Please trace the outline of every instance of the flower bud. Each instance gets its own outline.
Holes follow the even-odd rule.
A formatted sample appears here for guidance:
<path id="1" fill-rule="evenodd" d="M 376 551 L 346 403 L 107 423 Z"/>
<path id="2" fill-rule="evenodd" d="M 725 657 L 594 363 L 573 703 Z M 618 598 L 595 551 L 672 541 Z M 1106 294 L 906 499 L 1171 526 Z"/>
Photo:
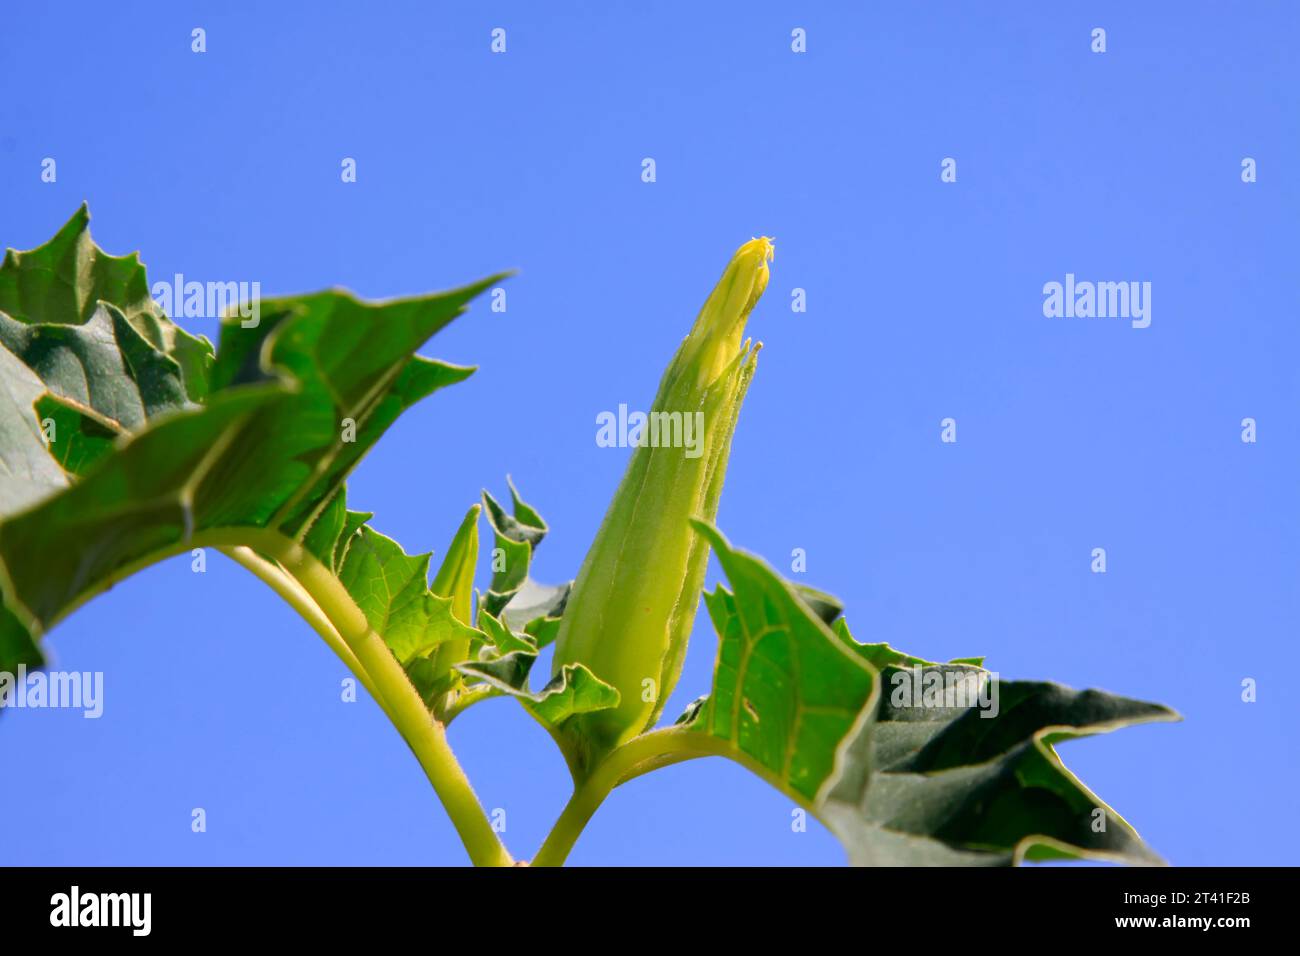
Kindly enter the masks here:
<path id="1" fill-rule="evenodd" d="M 746 243 L 737 251 L 669 365 L 626 472 L 576 580 L 561 620 L 552 670 L 558 674 L 565 664 L 582 663 L 621 692 L 619 707 L 581 715 L 580 735 L 598 752 L 617 745 L 653 725 L 678 679 L 700 596 L 708 557 L 708 545 L 689 525 L 692 517 L 715 520 L 734 428 L 761 347 L 743 338 L 745 322 L 767 285 L 773 246 L 766 236 Z"/>

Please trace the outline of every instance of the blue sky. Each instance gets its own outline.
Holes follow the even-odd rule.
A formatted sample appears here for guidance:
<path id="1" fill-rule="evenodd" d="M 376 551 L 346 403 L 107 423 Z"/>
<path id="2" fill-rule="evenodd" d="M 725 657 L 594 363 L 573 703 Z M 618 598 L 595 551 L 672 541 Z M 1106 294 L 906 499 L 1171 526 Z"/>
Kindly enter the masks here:
<path id="1" fill-rule="evenodd" d="M 0 38 L 0 246 L 39 245 L 87 199 L 97 242 L 115 254 L 140 249 L 153 277 L 260 281 L 266 295 L 343 285 L 373 298 L 423 292 L 515 267 L 504 315 L 479 305 L 425 350 L 482 370 L 404 417 L 353 476 L 349 499 L 412 551 L 443 548 L 481 487 L 504 493 L 507 472 L 553 527 L 535 566 L 544 581 L 574 575 L 628 457 L 594 442 L 598 412 L 649 404 L 661 371 L 735 246 L 757 234 L 777 237 L 772 282 L 749 327 L 766 345 L 740 422 L 718 522 L 732 540 L 787 569 L 793 547 L 808 552 L 806 581 L 840 595 L 856 635 L 933 658 L 983 654 L 1001 675 L 1091 686 L 1172 705 L 1187 719 L 1062 745 L 1063 759 L 1174 864 L 1279 864 L 1296 862 L 1297 702 L 1288 664 L 1300 627 L 1300 537 L 1295 232 L 1300 210 L 1300 72 L 1295 55 L 1300 9 L 1289 3 L 1069 4 L 370 4 L 17 5 Z M 342 664 L 260 583 L 215 555 L 202 576 L 181 559 L 155 566 L 74 614 L 47 641 L 61 668 L 105 672 L 105 716 L 95 722 L 61 711 L 10 712 L 0 723 L 10 785 L 0 789 L 0 818 L 17 821 L 0 862 L 88 864 L 459 864 L 465 856 L 407 748 L 371 703 L 341 704 Z M 617 790 L 576 846 L 575 864 L 838 864 L 843 854 L 820 826 L 792 833 L 789 800 L 737 767 L 713 759 L 673 767 Z M 544 733 L 507 700 L 475 707 L 450 736 L 487 808 L 504 808 L 511 850 L 529 857 L 567 797 L 567 773 Z M 1151 282 L 1151 323 L 1043 317 L 1043 283 L 1078 279 Z M 703 613 L 670 714 L 708 688 L 715 642 Z M 191 808 L 207 810 L 208 832 L 190 832 Z M 340 182 L 342 158 L 357 160 L 358 182 Z M 57 183 L 40 181 L 42 158 L 56 158 Z M 489 52 L 494 27 L 506 29 L 507 53 Z M 191 53 L 192 28 L 206 29 L 207 53 Z M 1090 52 L 1092 28 L 1107 30 L 1105 54 Z M 1257 160 L 1258 182 L 1242 183 L 1242 158 Z M 957 160 L 957 182 L 939 181 L 943 158 Z M 945 417 L 957 420 L 957 443 L 939 441 Z M 807 30 L 807 53 L 790 51 L 793 28 Z M 1107 549 L 1107 573 L 1090 572 L 1095 547 Z M 806 289 L 807 313 L 790 311 L 792 289 Z M 1258 441 L 1240 441 L 1244 417 L 1257 420 Z M 643 158 L 656 160 L 657 182 L 641 182 Z M 1258 682 L 1257 702 L 1240 700 L 1245 678 Z M 213 336 L 214 320 L 184 323 Z"/>

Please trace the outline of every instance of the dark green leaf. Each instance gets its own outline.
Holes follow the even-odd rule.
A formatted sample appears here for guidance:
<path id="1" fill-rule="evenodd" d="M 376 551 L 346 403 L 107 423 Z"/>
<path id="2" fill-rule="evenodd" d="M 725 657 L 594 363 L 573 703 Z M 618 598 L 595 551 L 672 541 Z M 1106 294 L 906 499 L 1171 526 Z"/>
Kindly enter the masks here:
<path id="1" fill-rule="evenodd" d="M 0 363 L 16 406 L 1 409 L 0 460 L 16 472 L 27 462 L 32 477 L 16 490 L 0 488 L 10 499 L 0 530 L 0 589 L 11 617 L 34 638 L 75 605 L 155 557 L 179 550 L 207 530 L 246 527 L 274 530 L 299 540 L 340 574 L 353 561 L 349 582 L 378 620 L 394 621 L 398 654 L 416 654 L 434 642 L 426 584 L 396 544 L 369 530 L 343 505 L 342 485 L 347 473 L 405 407 L 473 371 L 414 356 L 414 349 L 458 314 L 497 277 L 451 293 L 370 304 L 339 291 L 262 302 L 259 325 L 245 329 L 236 315 L 223 324 L 220 356 L 201 384 L 184 376 L 185 387 L 205 400 L 177 405 L 175 365 L 184 370 L 197 341 L 171 326 L 150 301 L 139 261 L 104 256 L 89 240 L 83 212 L 41 250 L 8 256 L 0 273 L 0 324 L 39 374 L 23 374 L 24 363 L 6 349 Z M 36 392 L 42 369 L 45 388 L 56 396 L 58 435 L 76 443 L 36 458 L 36 401 L 47 411 L 52 397 Z M 77 392 L 70 369 L 86 370 L 90 387 Z M 116 424 L 144 426 L 115 440 L 108 436 Z M 81 479 L 63 489 L 59 461 Z M 20 646 L 12 635 L 1 646 Z"/>
<path id="2" fill-rule="evenodd" d="M 190 402 L 201 402 L 208 391 L 208 375 L 212 362 L 212 348 L 205 338 L 191 336 L 166 318 L 151 297 L 144 269 L 137 255 L 112 257 L 96 246 L 90 235 L 88 210 L 84 204 L 48 243 L 27 252 L 8 250 L 0 270 L 0 309 L 13 323 L 48 329 L 48 325 L 87 326 L 104 302 L 112 306 L 150 350 L 168 360 L 148 359 L 155 366 L 167 366 L 162 372 L 167 378 L 175 374 L 184 384 L 183 390 Z M 145 354 L 143 348 L 116 329 L 112 335 L 130 343 L 133 363 Z M 65 371 L 51 370 L 56 377 L 63 377 Z"/>
<path id="3" fill-rule="evenodd" d="M 712 526 L 698 524 L 722 564 L 735 593 L 720 587 L 705 598 L 719 637 L 718 661 L 711 696 L 694 703 L 679 723 L 724 742 L 722 751 L 746 764 L 813 810 L 842 840 L 854 864 L 1004 865 L 1032 859 L 1093 857 L 1133 863 L 1159 862 L 1132 828 L 1065 769 L 1052 746 L 1059 741 L 1142 722 L 1177 719 L 1167 708 L 1094 691 L 1079 692 L 1048 683 L 1004 682 L 969 659 L 937 665 L 878 644 L 857 644 L 840 618 L 832 631 L 799 593 L 759 559 L 734 549 Z"/>

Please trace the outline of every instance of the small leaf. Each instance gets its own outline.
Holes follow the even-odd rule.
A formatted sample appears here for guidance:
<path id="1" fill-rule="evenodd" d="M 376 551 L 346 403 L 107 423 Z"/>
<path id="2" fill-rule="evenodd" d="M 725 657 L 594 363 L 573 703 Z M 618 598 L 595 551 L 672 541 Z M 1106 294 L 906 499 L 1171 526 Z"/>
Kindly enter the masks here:
<path id="1" fill-rule="evenodd" d="M 412 556 L 406 554 L 396 542 L 366 526 L 361 528 L 337 574 L 373 629 L 382 636 L 399 661 L 406 665 L 414 658 L 425 656 L 444 642 L 463 641 L 467 644 L 478 632 L 456 619 L 452 598 L 439 596 L 430 591 L 427 579 L 430 556 L 426 554 Z"/>
<path id="2" fill-rule="evenodd" d="M 572 716 L 617 707 L 619 700 L 619 691 L 594 676 L 584 665 L 567 665 L 538 693 L 529 692 L 526 680 L 537 655 L 517 650 L 493 661 L 465 663 L 457 666 L 462 673 L 477 678 L 518 699 L 529 713 L 549 729 L 557 729 Z"/>
<path id="3" fill-rule="evenodd" d="M 508 514 L 489 492 L 483 490 L 483 499 L 488 519 L 494 533 L 493 573 L 489 590 L 483 598 L 484 606 L 513 629 L 527 629 L 543 638 L 538 646 L 544 646 L 554 640 L 559 621 L 572 588 L 572 581 L 557 586 L 540 584 L 529 576 L 532 555 L 549 529 L 539 513 L 521 499 L 513 482 L 508 480 L 514 514 Z"/>
<path id="4" fill-rule="evenodd" d="M 517 635 L 484 608 L 480 608 L 478 616 L 478 627 L 486 637 L 485 653 L 490 658 L 498 658 L 514 652 L 522 652 L 536 656 L 538 648 L 536 642 L 528 635 Z"/>

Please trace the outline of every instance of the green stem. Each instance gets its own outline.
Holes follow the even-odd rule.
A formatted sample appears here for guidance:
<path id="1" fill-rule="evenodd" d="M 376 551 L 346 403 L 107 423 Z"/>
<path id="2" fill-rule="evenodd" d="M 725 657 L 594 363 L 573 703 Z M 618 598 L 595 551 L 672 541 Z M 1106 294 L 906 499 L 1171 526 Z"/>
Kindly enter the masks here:
<path id="1" fill-rule="evenodd" d="M 443 725 L 432 719 L 398 661 L 337 578 L 301 545 L 278 534 L 250 529 L 239 529 L 242 539 L 277 561 L 296 580 L 334 626 L 373 683 L 377 697 L 387 703 L 387 713 L 420 762 L 475 865 L 510 866 L 514 862 L 491 825 L 447 741 Z"/>
<path id="2" fill-rule="evenodd" d="M 366 690 L 391 720 L 392 716 L 384 699 L 380 696 L 369 675 L 333 625 L 298 582 L 284 571 L 280 566 L 263 558 L 249 547 L 221 547 L 222 552 L 265 582 L 310 625 L 358 679 Z"/>
<path id="3" fill-rule="evenodd" d="M 698 757 L 717 755 L 725 751 L 725 744 L 705 734 L 680 728 L 669 728 L 640 735 L 611 751 L 578 786 L 532 862 L 532 866 L 558 866 L 563 864 L 586 825 L 599 807 L 616 786 L 660 767 Z"/>
<path id="4" fill-rule="evenodd" d="M 438 718 L 446 727 L 456 717 L 470 706 L 483 700 L 502 695 L 501 691 L 494 687 L 486 685 L 481 685 L 460 690 L 446 707 L 438 712 Z"/>
<path id="5" fill-rule="evenodd" d="M 207 529 L 120 567 L 69 602 L 59 615 L 60 619 L 115 584 L 153 563 L 197 548 L 212 547 L 226 551 L 281 593 L 297 610 L 308 609 L 304 616 L 356 674 L 415 753 L 475 865 L 511 866 L 514 862 L 490 823 L 446 739 L 444 726 L 429 715 L 420 696 L 379 634 L 374 631 L 342 583 L 309 552 L 298 543 L 270 529 L 251 527 Z M 289 586 L 258 554 L 270 558 L 297 587 Z M 333 633 L 342 638 L 341 646 L 332 640 Z"/>

